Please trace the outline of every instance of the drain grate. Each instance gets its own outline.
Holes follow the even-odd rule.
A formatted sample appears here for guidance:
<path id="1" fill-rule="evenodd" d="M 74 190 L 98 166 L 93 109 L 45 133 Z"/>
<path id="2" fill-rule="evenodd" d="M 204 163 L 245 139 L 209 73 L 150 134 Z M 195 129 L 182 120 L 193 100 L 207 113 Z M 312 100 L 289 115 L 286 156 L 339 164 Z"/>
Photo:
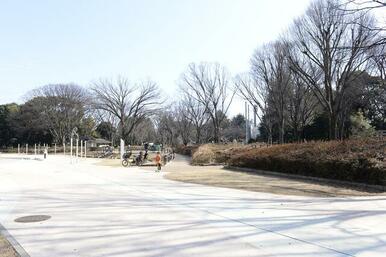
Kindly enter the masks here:
<path id="1" fill-rule="evenodd" d="M 30 216 L 26 216 L 20 217 L 14 220 L 15 222 L 22 223 L 26 223 L 39 222 L 47 220 L 51 218 L 51 216 L 47 215 L 32 215 Z"/>

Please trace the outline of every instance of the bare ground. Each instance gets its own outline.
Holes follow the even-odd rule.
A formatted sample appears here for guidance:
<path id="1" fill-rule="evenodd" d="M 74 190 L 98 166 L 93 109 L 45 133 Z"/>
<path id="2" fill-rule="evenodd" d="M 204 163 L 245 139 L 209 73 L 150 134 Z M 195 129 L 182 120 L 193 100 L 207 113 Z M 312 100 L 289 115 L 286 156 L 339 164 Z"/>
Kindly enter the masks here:
<path id="1" fill-rule="evenodd" d="M 15 251 L 13 248 L 5 238 L 0 234 L 0 257 L 17 257 L 19 256 Z"/>
<path id="2" fill-rule="evenodd" d="M 190 158 L 178 155 L 176 159 L 163 168 L 163 171 L 167 172 L 165 176 L 168 179 L 184 182 L 239 189 L 252 191 L 286 195 L 312 196 L 317 197 L 334 197 L 357 196 L 386 195 L 386 193 L 382 193 L 366 190 L 362 188 L 347 188 L 340 185 L 336 185 L 305 180 L 284 178 L 280 177 L 243 172 L 225 169 L 221 166 L 194 166 L 190 165 Z"/>

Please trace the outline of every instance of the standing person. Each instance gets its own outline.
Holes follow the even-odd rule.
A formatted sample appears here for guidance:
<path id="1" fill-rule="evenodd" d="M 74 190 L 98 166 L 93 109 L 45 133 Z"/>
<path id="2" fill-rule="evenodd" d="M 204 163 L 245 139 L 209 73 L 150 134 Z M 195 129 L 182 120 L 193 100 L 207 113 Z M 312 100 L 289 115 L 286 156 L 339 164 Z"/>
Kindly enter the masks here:
<path id="1" fill-rule="evenodd" d="M 149 145 L 146 141 L 144 144 L 144 149 L 146 153 L 148 151 L 148 147 Z"/>
<path id="2" fill-rule="evenodd" d="M 48 152 L 47 147 L 44 149 L 44 159 L 48 158 L 47 157 Z"/>
<path id="3" fill-rule="evenodd" d="M 147 160 L 148 156 L 148 150 L 145 150 L 144 159 L 144 161 Z"/>
<path id="4" fill-rule="evenodd" d="M 162 171 L 161 170 L 161 157 L 160 152 L 157 152 L 155 159 L 156 165 L 157 165 L 157 169 L 156 172 Z"/>

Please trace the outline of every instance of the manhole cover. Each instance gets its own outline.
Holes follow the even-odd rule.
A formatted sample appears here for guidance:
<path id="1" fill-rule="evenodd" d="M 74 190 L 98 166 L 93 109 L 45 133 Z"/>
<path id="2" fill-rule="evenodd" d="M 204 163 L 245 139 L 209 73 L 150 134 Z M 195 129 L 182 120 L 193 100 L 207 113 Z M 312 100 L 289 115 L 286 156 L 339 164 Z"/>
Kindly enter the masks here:
<path id="1" fill-rule="evenodd" d="M 47 215 L 33 215 L 29 216 L 26 216 L 20 217 L 14 220 L 16 222 L 22 223 L 26 223 L 39 222 L 47 220 L 51 218 L 51 216 Z"/>

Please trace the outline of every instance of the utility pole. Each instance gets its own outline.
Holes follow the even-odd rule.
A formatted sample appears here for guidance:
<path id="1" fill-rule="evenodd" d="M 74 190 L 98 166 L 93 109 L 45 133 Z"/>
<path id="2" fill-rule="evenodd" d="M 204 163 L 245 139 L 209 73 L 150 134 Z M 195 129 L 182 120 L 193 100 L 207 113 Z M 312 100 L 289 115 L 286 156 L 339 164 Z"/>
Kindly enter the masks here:
<path id="1" fill-rule="evenodd" d="M 249 144 L 248 143 L 250 139 L 249 134 L 249 107 L 247 101 L 245 101 L 245 134 L 246 132 L 245 140 L 245 144 Z"/>

